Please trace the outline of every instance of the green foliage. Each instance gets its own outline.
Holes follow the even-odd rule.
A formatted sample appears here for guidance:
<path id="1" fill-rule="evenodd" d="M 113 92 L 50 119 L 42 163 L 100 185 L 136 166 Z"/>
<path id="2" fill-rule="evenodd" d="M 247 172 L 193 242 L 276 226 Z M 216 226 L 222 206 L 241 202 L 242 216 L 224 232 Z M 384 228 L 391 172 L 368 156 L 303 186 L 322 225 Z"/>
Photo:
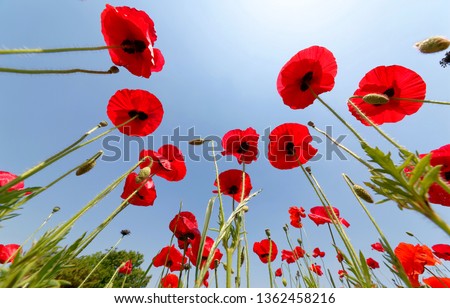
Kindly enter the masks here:
<path id="1" fill-rule="evenodd" d="M 140 267 L 144 260 L 144 256 L 140 252 L 120 250 L 112 250 L 109 254 L 91 275 L 88 280 L 84 283 L 83 287 L 96 288 L 101 288 L 106 286 L 117 269 L 122 263 L 132 259 L 133 268 L 132 273 L 128 275 L 119 274 L 114 281 L 113 287 L 122 287 L 123 280 L 125 280 L 124 288 L 135 288 L 146 287 L 150 279 L 150 275 L 144 278 L 145 274 Z M 72 260 L 68 266 L 61 270 L 56 279 L 66 281 L 69 283 L 68 287 L 78 287 L 94 268 L 98 263 L 108 252 L 96 252 L 96 253 L 79 257 Z"/>

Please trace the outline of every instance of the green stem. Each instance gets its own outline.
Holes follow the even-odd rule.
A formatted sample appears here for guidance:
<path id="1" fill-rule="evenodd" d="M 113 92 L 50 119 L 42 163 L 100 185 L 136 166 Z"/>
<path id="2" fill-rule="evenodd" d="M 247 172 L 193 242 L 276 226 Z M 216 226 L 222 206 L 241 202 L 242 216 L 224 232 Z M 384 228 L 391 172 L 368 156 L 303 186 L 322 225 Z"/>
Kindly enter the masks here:
<path id="1" fill-rule="evenodd" d="M 63 48 L 41 49 L 40 48 L 34 49 L 19 49 L 1 50 L 0 48 L 0 55 L 22 54 L 39 53 L 58 53 L 65 52 L 86 51 L 97 51 L 101 50 L 119 48 L 124 48 L 121 46 L 98 46 L 94 47 L 81 47 Z"/>
<path id="2" fill-rule="evenodd" d="M 269 278 L 270 284 L 270 288 L 273 288 L 273 275 L 271 266 L 272 250 L 272 242 L 270 238 L 271 237 L 268 237 L 269 241 L 269 249 L 268 264 Z"/>
<path id="3" fill-rule="evenodd" d="M 129 123 L 139 116 L 136 115 L 123 123 L 110 129 L 99 135 L 85 142 L 80 144 L 88 135 L 100 127 L 104 126 L 102 122 L 92 129 L 86 133 L 80 138 L 76 141 L 61 151 L 42 162 L 36 165 L 30 169 L 26 171 L 13 180 L 9 182 L 0 188 L 0 194 L 6 191 L 11 187 L 28 178 L 57 161 L 76 150 L 77 150 L 95 141 L 116 129 L 121 127 Z"/>
<path id="4" fill-rule="evenodd" d="M 338 120 L 348 128 L 360 142 L 365 142 L 364 140 L 353 127 L 349 124 L 332 108 L 323 100 L 309 87 L 310 92 L 312 93 L 314 97 L 320 101 Z"/>
<path id="5" fill-rule="evenodd" d="M 232 262 L 233 250 L 232 248 L 228 248 L 226 251 L 226 258 L 227 262 L 226 271 L 226 288 L 230 288 L 232 287 L 231 283 L 232 273 Z"/>
<path id="6" fill-rule="evenodd" d="M 87 281 L 95 271 L 100 265 L 109 255 L 120 243 L 123 240 L 124 236 L 122 236 L 116 243 L 116 244 L 109 249 L 109 250 L 103 257 L 95 266 L 82 282 L 78 287 L 78 288 L 82 288 L 82 287 Z"/>
<path id="7" fill-rule="evenodd" d="M 77 68 L 73 69 L 53 70 L 45 69 L 47 70 L 32 70 L 22 69 L 10 68 L 0 67 L 0 73 L 4 73 L 27 74 L 33 74 L 31 75 L 40 74 L 63 74 L 84 73 L 91 74 L 108 75 L 118 73 L 118 69 L 110 69 L 106 71 L 91 70 L 85 69 L 81 69 Z"/>
<path id="8" fill-rule="evenodd" d="M 390 137 L 383 131 L 372 121 L 349 99 L 348 102 L 357 112 L 361 117 L 373 127 L 375 128 L 375 130 L 389 142 L 393 145 L 400 150 L 406 149 L 404 147 L 400 145 Z"/>
<path id="9" fill-rule="evenodd" d="M 124 288 L 128 275 L 124 275 L 124 279 L 122 283 L 121 288 Z"/>
<path id="10" fill-rule="evenodd" d="M 389 100 L 397 100 L 415 102 L 422 103 L 426 103 L 444 105 L 450 105 L 450 102 L 442 101 L 428 100 L 422 99 L 424 100 L 418 99 L 406 98 L 390 97 Z M 353 96 L 349 98 L 351 99 L 354 98 L 363 98 L 363 96 Z"/>
<path id="11" fill-rule="evenodd" d="M 315 128 L 314 129 L 323 135 L 340 148 L 344 150 L 345 151 L 370 170 L 374 169 L 373 168 L 373 166 L 368 163 L 368 162 L 364 160 L 359 156 L 355 153 L 334 139 L 324 131 L 318 128 L 315 125 L 311 127 Z"/>

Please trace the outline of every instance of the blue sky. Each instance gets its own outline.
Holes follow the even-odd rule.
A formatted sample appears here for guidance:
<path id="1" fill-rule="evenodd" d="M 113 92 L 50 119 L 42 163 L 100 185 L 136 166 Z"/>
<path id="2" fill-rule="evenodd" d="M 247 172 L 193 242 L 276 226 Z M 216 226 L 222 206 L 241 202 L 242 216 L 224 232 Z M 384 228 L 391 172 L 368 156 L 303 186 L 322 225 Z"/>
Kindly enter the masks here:
<path id="1" fill-rule="evenodd" d="M 38 1 L 0 1 L 0 48 L 34 48 L 99 46 L 104 44 L 100 28 L 100 15 L 106 3 L 116 6 L 127 5 L 146 11 L 154 21 L 158 37 L 155 47 L 160 48 L 166 59 L 165 69 L 147 79 L 135 77 L 123 68 L 119 74 L 109 76 L 77 75 L 35 76 L 0 74 L 1 139 L 0 169 L 19 174 L 62 148 L 102 120 L 107 120 L 106 106 L 109 99 L 119 88 L 144 89 L 156 95 L 163 104 L 165 112 L 162 124 L 153 134 L 155 150 L 178 128 L 183 135 L 193 128 L 199 136 L 222 135 L 231 129 L 253 127 L 263 136 L 265 130 L 286 122 L 306 123 L 311 120 L 319 127 L 332 126 L 333 136 L 348 135 L 348 131 L 318 102 L 304 110 L 292 110 L 283 104 L 276 90 L 276 78 L 281 67 L 298 51 L 312 45 L 325 46 L 335 54 L 338 66 L 335 89 L 321 96 L 371 143 L 387 151 L 392 149 L 371 129 L 363 126 L 351 116 L 345 103 L 367 71 L 379 65 L 399 64 L 416 71 L 427 82 L 427 99 L 450 100 L 447 87 L 450 80 L 447 70 L 437 64 L 444 54 L 422 55 L 413 46 L 415 42 L 433 35 L 449 35 L 448 1 L 277 1 L 273 0 L 245 1 L 78 1 Z M 188 174 L 182 182 L 172 183 L 159 178 L 155 179 L 158 197 L 153 207 L 128 207 L 87 249 L 87 253 L 107 249 L 119 238 L 121 229 L 131 229 L 132 235 L 123 241 L 120 248 L 141 251 L 147 262 L 170 240 L 169 222 L 177 212 L 181 201 L 185 210 L 192 211 L 202 223 L 206 205 L 212 194 L 214 178 L 214 164 L 204 159 L 195 162 L 186 156 Z M 251 203 L 247 218 L 249 243 L 263 239 L 265 229 L 270 228 L 280 250 L 288 248 L 281 226 L 289 222 L 288 208 L 293 205 L 310 208 L 321 204 L 299 169 L 285 171 L 274 169 L 264 157 L 267 144 L 260 142 L 260 159 L 247 167 L 255 190 L 263 190 Z M 137 143 L 118 134 L 127 145 L 131 159 L 99 163 L 93 171 L 81 177 L 72 176 L 26 205 L 18 218 L 4 224 L 0 231 L 0 243 L 23 242 L 57 204 L 62 209 L 49 225 L 53 226 L 68 218 L 106 186 L 136 162 L 139 151 Z M 322 159 L 309 164 L 331 201 L 351 224 L 348 233 L 356 248 L 381 262 L 381 255 L 371 250 L 369 245 L 377 240 L 377 234 L 349 191 L 340 174 L 347 173 L 357 184 L 368 180 L 368 172 L 352 159 L 342 160 L 334 155 L 330 160 Z M 449 143 L 449 113 L 445 106 L 424 105 L 419 112 L 396 124 L 386 124 L 381 127 L 407 148 L 423 153 Z M 399 210 L 394 203 L 370 206 L 372 213 L 394 246 L 401 241 L 413 241 L 404 231 L 411 231 L 426 244 L 448 243 L 448 237 L 424 218 L 413 213 Z M 106 51 L 64 54 L 0 56 L 0 67 L 60 69 L 69 68 L 108 69 L 112 63 Z M 28 180 L 27 186 L 43 185 L 104 147 L 98 142 L 75 153 Z M 121 201 L 122 185 L 79 222 L 68 240 L 96 227 Z M 325 260 L 332 270 L 337 268 L 327 229 L 305 220 L 309 248 L 319 247 L 328 253 Z M 252 253 L 252 286 L 267 286 L 266 269 Z M 240 167 L 234 159 L 219 161 L 220 171 Z M 346 136 L 344 144 L 362 155 L 360 147 L 352 136 Z M 449 208 L 434 206 L 444 219 L 450 221 Z M 325 142 L 316 144 L 321 154 L 325 151 Z M 188 143 L 179 144 L 183 153 L 188 153 Z M 299 235 L 291 228 L 293 239 Z"/>

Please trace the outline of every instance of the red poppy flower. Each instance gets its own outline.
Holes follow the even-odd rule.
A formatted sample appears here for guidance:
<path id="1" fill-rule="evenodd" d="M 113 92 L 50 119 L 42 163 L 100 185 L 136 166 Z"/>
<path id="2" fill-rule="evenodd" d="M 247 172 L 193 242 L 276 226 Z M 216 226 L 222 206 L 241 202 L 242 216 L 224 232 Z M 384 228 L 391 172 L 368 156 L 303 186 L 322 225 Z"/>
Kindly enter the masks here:
<path id="1" fill-rule="evenodd" d="M 151 173 L 155 175 L 159 176 L 169 181 L 180 181 L 185 177 L 186 173 L 186 167 L 184 157 L 181 151 L 175 146 L 170 144 L 167 144 L 160 147 L 157 152 L 150 150 L 143 150 L 140 152 L 139 159 L 142 159 L 147 156 L 151 157 L 153 161 L 151 168 Z M 150 160 L 146 158 L 140 165 L 141 168 L 144 168 L 150 165 Z"/>
<path id="2" fill-rule="evenodd" d="M 207 288 L 209 287 L 209 283 L 208 281 L 209 275 L 209 271 L 207 271 L 203 279 L 203 280 L 202 284 Z"/>
<path id="3" fill-rule="evenodd" d="M 394 252 L 397 257 L 401 263 L 410 282 L 413 287 L 419 287 L 420 285 L 418 280 L 418 276 L 423 273 L 426 265 L 432 266 L 439 262 L 433 255 L 432 251 L 428 247 L 424 245 L 414 245 L 402 242 L 395 248 Z"/>
<path id="4" fill-rule="evenodd" d="M 13 180 L 17 178 L 17 175 L 11 173 L 6 171 L 0 171 L 0 187 L 1 187 L 7 184 Z M 24 188 L 24 182 L 22 181 L 14 185 L 7 190 L 9 192 L 17 190 L 23 190 Z M 31 192 L 26 192 L 25 195 L 27 195 L 31 194 Z"/>
<path id="5" fill-rule="evenodd" d="M 260 242 L 255 242 L 253 246 L 253 252 L 255 252 L 263 263 L 268 263 L 269 261 L 269 255 L 271 263 L 275 260 L 278 253 L 278 249 L 276 243 L 273 241 L 268 239 L 264 239 Z"/>
<path id="6" fill-rule="evenodd" d="M 396 98 L 402 98 L 424 100 L 426 91 L 426 84 L 418 74 L 407 68 L 397 65 L 390 66 L 378 66 L 367 73 L 359 83 L 359 87 L 354 93 L 355 96 L 364 96 L 368 94 L 381 94 L 386 96 L 388 100 L 383 104 L 372 104 L 364 102 L 362 98 L 353 98 L 352 101 L 366 116 L 376 124 L 380 125 L 384 123 L 393 123 L 401 121 L 407 115 L 415 114 L 423 104 L 399 99 Z M 358 113 L 353 106 L 348 103 L 348 107 L 351 113 L 363 124 L 369 126 L 370 124 L 363 119 Z"/>
<path id="7" fill-rule="evenodd" d="M 375 260 L 371 258 L 368 258 L 366 261 L 368 266 L 373 269 L 379 268 L 380 267 L 378 262 Z"/>
<path id="8" fill-rule="evenodd" d="M 240 164 L 244 163 L 248 164 L 252 162 L 257 160 L 258 150 L 257 146 L 258 144 L 259 134 L 252 128 L 247 128 L 246 130 L 236 129 L 230 131 L 225 134 L 222 139 L 222 146 L 224 150 L 221 155 L 234 155 L 237 159 Z"/>
<path id="9" fill-rule="evenodd" d="M 432 288 L 450 288 L 450 278 L 434 277 L 430 277 L 428 278 L 424 278 L 423 281 L 424 283 Z"/>
<path id="10" fill-rule="evenodd" d="M 277 277 L 281 277 L 282 275 L 282 268 L 278 268 L 275 272 L 275 276 Z"/>
<path id="11" fill-rule="evenodd" d="M 381 243 L 377 242 L 378 243 L 371 244 L 372 249 L 373 249 L 380 252 L 384 252 L 385 251 Z"/>
<path id="12" fill-rule="evenodd" d="M 133 266 L 132 265 L 132 261 L 130 260 L 129 259 L 126 263 L 119 268 L 118 272 L 125 275 L 130 275 L 132 271 Z"/>
<path id="13" fill-rule="evenodd" d="M 290 169 L 298 167 L 300 164 L 304 164 L 317 154 L 317 149 L 310 145 L 312 138 L 307 127 L 303 125 L 295 123 L 285 123 L 274 128 L 269 136 L 269 142 L 268 157 L 269 161 L 275 168 L 282 169 Z"/>
<path id="14" fill-rule="evenodd" d="M 282 68 L 278 76 L 277 83 L 277 89 L 285 104 L 294 109 L 303 109 L 312 104 L 315 99 L 309 88 L 317 95 L 332 90 L 335 83 L 334 79 L 337 73 L 337 65 L 336 60 L 331 52 L 326 48 L 318 46 L 312 46 L 300 51 L 289 60 Z"/>
<path id="15" fill-rule="evenodd" d="M 340 279 L 343 279 L 347 274 L 348 273 L 344 270 L 338 270 L 338 274 Z"/>
<path id="16" fill-rule="evenodd" d="M 182 242 L 194 240 L 195 236 L 200 234 L 198 228 L 198 224 L 195 216 L 192 212 L 184 211 L 186 212 L 181 212 L 174 217 L 169 224 L 169 228 L 174 234 L 177 239 Z"/>
<path id="17" fill-rule="evenodd" d="M 432 246 L 433 252 L 437 257 L 442 259 L 445 260 L 450 261 L 450 245 L 444 244 L 437 244 Z"/>
<path id="18" fill-rule="evenodd" d="M 322 276 L 323 274 L 322 270 L 320 265 L 315 264 L 311 264 L 310 269 L 311 271 L 315 273 L 319 276 Z"/>
<path id="19" fill-rule="evenodd" d="M 312 256 L 315 258 L 319 257 L 322 258 L 325 256 L 325 252 L 322 251 L 318 248 L 314 248 Z"/>
<path id="20" fill-rule="evenodd" d="M 187 263 L 187 258 L 183 256 L 179 250 L 173 245 L 171 246 L 167 246 L 162 249 L 153 259 L 153 266 L 157 267 L 164 266 L 168 267 L 172 271 L 177 271 L 181 270 L 183 265 Z"/>
<path id="21" fill-rule="evenodd" d="M 168 273 L 165 277 L 164 276 L 161 280 L 160 284 L 162 288 L 178 288 L 179 280 L 177 275 Z"/>
<path id="22" fill-rule="evenodd" d="M 155 131 L 161 123 L 163 117 L 164 111 L 161 103 L 156 96 L 144 90 L 138 90 L 123 89 L 117 91 L 110 99 L 107 108 L 107 114 L 112 123 L 116 126 L 121 125 L 134 117 L 137 117 L 130 122 L 118 128 L 123 133 L 129 136 L 146 136 Z"/>
<path id="23" fill-rule="evenodd" d="M 298 246 L 296 246 L 293 251 L 287 250 L 282 250 L 282 261 L 286 261 L 289 264 L 293 263 L 300 258 L 302 258 L 305 254 L 306 253 L 305 250 Z"/>
<path id="24" fill-rule="evenodd" d="M 110 48 L 109 53 L 114 64 L 124 67 L 134 75 L 149 78 L 152 72 L 157 72 L 161 70 L 165 62 L 161 52 L 153 46 L 157 38 L 152 19 L 143 11 L 124 6 L 120 7 L 114 7 L 108 4 L 101 15 L 101 20 L 102 32 L 105 41 L 108 46 L 120 46 L 120 48 Z"/>
<path id="25" fill-rule="evenodd" d="M 192 245 L 187 250 L 186 254 L 191 262 L 195 266 L 197 263 L 197 258 L 200 247 L 201 238 L 197 237 L 192 241 Z M 201 262 L 200 267 L 203 267 L 211 251 L 213 244 L 214 246 L 214 241 L 211 237 L 207 236 L 205 239 L 203 250 L 201 257 Z M 213 258 L 209 266 L 210 269 L 216 269 L 216 262 L 220 262 L 223 255 L 217 247 L 216 249 Z"/>
<path id="26" fill-rule="evenodd" d="M 436 166 L 441 165 L 440 175 L 443 180 L 450 186 L 450 143 L 437 149 L 430 151 L 431 155 L 430 166 Z M 445 191 L 439 184 L 433 183 L 430 187 L 428 193 L 428 199 L 430 203 L 439 204 L 445 206 L 450 206 L 450 194 Z M 420 157 L 427 155 L 425 154 L 421 154 Z"/>
<path id="27" fill-rule="evenodd" d="M 223 172 L 219 174 L 219 180 L 221 193 L 228 196 L 232 197 L 235 201 L 240 202 L 241 200 L 242 189 L 244 189 L 244 199 L 248 197 L 252 188 L 250 177 L 246 172 L 244 178 L 244 186 L 242 181 L 243 177 L 243 171 L 235 169 L 231 169 Z M 217 179 L 214 184 L 217 188 Z M 214 189 L 213 193 L 217 193 L 218 191 Z"/>
<path id="28" fill-rule="evenodd" d="M 134 173 L 130 173 L 127 177 L 125 183 L 123 192 L 120 198 L 126 199 L 136 190 L 138 189 L 137 193 L 129 199 L 128 203 L 138 206 L 152 206 L 157 196 L 156 191 L 153 180 L 151 178 L 147 179 L 145 183 L 142 182 L 137 184 L 136 180 L 139 174 Z"/>
<path id="29" fill-rule="evenodd" d="M 310 214 L 308 214 L 308 217 L 317 225 L 319 225 L 327 223 L 332 223 L 332 220 L 327 210 L 322 206 L 318 206 L 310 209 Z M 333 210 L 335 214 L 339 220 L 345 227 L 349 227 L 350 225 L 345 219 L 340 217 L 340 213 L 338 209 L 333 207 Z"/>
<path id="30" fill-rule="evenodd" d="M 13 262 L 17 253 L 17 251 L 20 247 L 20 245 L 16 244 L 12 244 L 4 245 L 0 244 L 0 264 L 11 263 Z"/>
<path id="31" fill-rule="evenodd" d="M 337 259 L 339 263 L 342 263 L 344 261 L 344 257 L 340 251 L 339 250 L 336 256 Z"/>
<path id="32" fill-rule="evenodd" d="M 288 211 L 290 215 L 290 223 L 293 227 L 297 228 L 301 228 L 302 227 L 301 218 L 305 218 L 306 217 L 305 210 L 303 207 L 299 207 L 291 206 Z"/>

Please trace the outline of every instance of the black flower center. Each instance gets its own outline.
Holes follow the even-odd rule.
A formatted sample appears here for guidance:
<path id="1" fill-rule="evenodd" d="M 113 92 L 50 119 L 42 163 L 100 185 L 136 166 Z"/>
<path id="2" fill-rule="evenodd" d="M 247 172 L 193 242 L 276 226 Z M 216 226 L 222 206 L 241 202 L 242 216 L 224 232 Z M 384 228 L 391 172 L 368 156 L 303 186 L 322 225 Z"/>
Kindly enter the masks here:
<path id="1" fill-rule="evenodd" d="M 306 91 L 309 87 L 309 85 L 313 77 L 313 73 L 314 72 L 310 71 L 303 76 L 300 82 L 300 88 L 302 92 Z"/>
<path id="2" fill-rule="evenodd" d="M 288 142 L 286 145 L 285 149 L 288 155 L 294 155 L 295 153 L 295 146 L 293 142 Z"/>
<path id="3" fill-rule="evenodd" d="M 267 253 L 263 254 L 262 255 L 261 253 L 260 258 L 268 258 L 269 256 L 269 254 Z"/>
<path id="4" fill-rule="evenodd" d="M 130 118 L 132 118 L 136 116 L 140 120 L 146 120 L 148 117 L 149 116 L 145 113 L 141 111 L 133 110 L 132 110 L 128 112 L 128 116 L 129 114 Z"/>
<path id="5" fill-rule="evenodd" d="M 173 264 L 172 260 L 167 260 L 166 265 L 166 267 L 171 267 Z"/>
<path id="6" fill-rule="evenodd" d="M 392 87 L 383 92 L 383 94 L 389 97 L 390 98 L 394 96 L 394 92 L 395 93 L 393 88 Z"/>
<path id="7" fill-rule="evenodd" d="M 446 181 L 450 181 L 450 171 L 446 171 L 448 172 L 444 172 L 444 178 Z"/>
<path id="8" fill-rule="evenodd" d="M 126 39 L 128 40 L 124 40 L 121 45 L 124 52 L 131 54 L 138 53 L 142 53 L 147 47 L 147 46 L 144 41 L 138 40 L 130 40 Z"/>
<path id="9" fill-rule="evenodd" d="M 246 142 L 242 142 L 240 145 L 239 150 L 238 148 L 237 153 L 242 154 L 248 151 L 249 149 L 249 144 Z"/>
<path id="10" fill-rule="evenodd" d="M 238 187 L 235 185 L 233 185 L 229 188 L 228 193 L 232 195 L 233 195 L 237 193 L 238 191 Z"/>

